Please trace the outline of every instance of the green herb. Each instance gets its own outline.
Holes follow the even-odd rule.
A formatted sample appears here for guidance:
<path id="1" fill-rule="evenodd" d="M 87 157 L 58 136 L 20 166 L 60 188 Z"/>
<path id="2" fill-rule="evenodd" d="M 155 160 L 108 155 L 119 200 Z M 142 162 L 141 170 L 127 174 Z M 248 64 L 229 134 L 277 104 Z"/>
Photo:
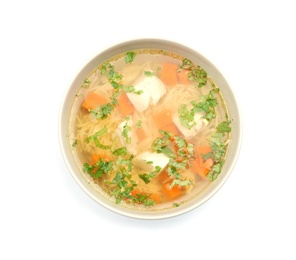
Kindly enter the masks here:
<path id="1" fill-rule="evenodd" d="M 86 78 L 83 83 L 82 86 L 82 88 L 89 88 L 90 84 L 90 83 L 89 79 Z"/>
<path id="2" fill-rule="evenodd" d="M 200 97 L 200 102 L 192 101 L 189 103 L 193 106 L 189 110 L 185 104 L 181 104 L 178 110 L 179 118 L 181 124 L 185 127 L 189 129 L 190 129 L 196 125 L 196 123 L 194 119 L 195 114 L 201 112 L 202 112 L 206 115 L 202 116 L 208 121 L 216 117 L 215 108 L 218 103 L 214 95 L 215 91 L 217 91 L 216 89 L 209 91 L 208 95 L 204 95 Z"/>
<path id="3" fill-rule="evenodd" d="M 141 203 L 147 207 L 150 207 L 156 205 L 156 203 L 153 199 L 149 198 L 152 195 L 138 194 L 137 193 L 136 200 L 139 203 Z"/>
<path id="4" fill-rule="evenodd" d="M 105 63 L 101 66 L 100 71 L 102 75 L 108 74 L 107 73 L 110 69 L 114 69 L 114 66 L 110 63 Z"/>
<path id="5" fill-rule="evenodd" d="M 200 88 L 206 85 L 207 83 L 207 72 L 199 66 L 195 66 L 191 61 L 185 58 L 185 60 L 184 58 L 180 67 L 182 69 L 188 70 L 188 79 L 190 80 L 198 83 L 197 87 Z"/>
<path id="6" fill-rule="evenodd" d="M 212 167 L 210 171 L 207 175 L 207 178 L 212 181 L 216 179 L 221 172 L 223 164 L 224 164 L 224 158 L 226 154 L 227 144 L 227 140 L 228 134 L 231 130 L 230 123 L 230 121 L 224 121 L 220 123 L 216 129 L 216 132 L 212 133 L 209 142 L 210 140 L 210 145 L 213 152 L 212 153 L 212 157 L 214 161 L 214 165 Z"/>
<path id="7" fill-rule="evenodd" d="M 177 207 L 181 206 L 177 203 L 173 203 L 173 206 Z"/>
<path id="8" fill-rule="evenodd" d="M 142 128 L 142 121 L 140 120 L 138 120 L 136 124 L 136 127 L 141 128 Z"/>
<path id="9" fill-rule="evenodd" d="M 98 106 L 96 109 L 92 110 L 90 110 L 90 113 L 97 119 L 105 119 L 111 114 L 114 109 L 114 106 L 112 104 L 108 103 L 106 104 L 101 105 L 103 106 Z"/>
<path id="10" fill-rule="evenodd" d="M 192 185 L 192 182 L 189 180 L 185 180 L 175 179 L 170 185 L 171 188 L 176 185 L 185 186 Z"/>
<path id="11" fill-rule="evenodd" d="M 89 165 L 88 163 L 84 163 L 83 167 L 83 171 L 89 174 L 90 174 L 90 176 L 96 179 L 100 178 L 105 174 L 111 171 L 113 167 L 113 162 L 105 161 L 104 161 L 101 159 L 93 165 Z"/>
<path id="12" fill-rule="evenodd" d="M 122 147 L 120 148 L 119 148 L 112 152 L 114 155 L 119 156 L 123 156 L 127 155 L 127 151 L 126 147 Z"/>
<path id="13" fill-rule="evenodd" d="M 72 144 L 72 147 L 75 148 L 77 146 L 78 142 L 76 139 Z"/>
<path id="14" fill-rule="evenodd" d="M 122 86 L 122 90 L 125 92 L 132 93 L 139 95 L 143 93 L 143 90 L 136 90 L 134 86 Z"/>
<path id="15" fill-rule="evenodd" d="M 194 112 L 191 108 L 190 112 L 185 104 L 181 104 L 178 110 L 180 123 L 185 127 L 189 129 L 190 129 L 197 124 L 196 123 L 194 120 Z"/>
<path id="16" fill-rule="evenodd" d="M 151 149 L 156 152 L 165 154 L 166 156 L 170 158 L 167 169 L 168 175 L 183 182 L 180 183 L 189 185 L 189 182 L 186 180 L 182 180 L 182 172 L 187 168 L 191 166 L 191 162 L 195 159 L 194 158 L 193 144 L 189 143 L 183 138 L 180 136 L 174 136 L 170 133 L 162 130 L 158 131 L 162 134 L 162 137 L 157 137 L 152 144 Z"/>
<path id="17" fill-rule="evenodd" d="M 109 145 L 105 145 L 101 144 L 98 138 L 99 137 L 107 133 L 108 130 L 107 130 L 106 126 L 100 130 L 93 135 L 89 136 L 86 140 L 87 143 L 90 143 L 92 141 L 95 143 L 96 147 L 107 150 L 111 148 Z"/>
<path id="18" fill-rule="evenodd" d="M 134 59 L 136 54 L 134 53 L 136 52 L 127 52 L 125 58 L 125 62 L 127 63 L 131 63 Z"/>
<path id="19" fill-rule="evenodd" d="M 146 183 L 144 184 L 148 184 L 151 180 L 153 178 L 158 174 L 156 173 L 158 173 L 163 169 L 159 166 L 156 166 L 154 171 L 153 171 L 149 173 L 139 174 L 139 177 Z"/>
<path id="20" fill-rule="evenodd" d="M 128 134 L 129 131 L 131 131 L 131 127 L 128 125 L 128 121 L 130 118 L 131 117 L 126 117 L 126 120 L 125 118 L 126 122 L 124 126 L 123 126 L 122 137 L 124 137 L 127 144 L 130 144 L 131 142 L 131 138 Z"/>
<path id="21" fill-rule="evenodd" d="M 217 132 L 221 133 L 230 132 L 231 132 L 230 121 L 223 121 L 225 122 L 221 122 L 217 127 Z"/>
<path id="22" fill-rule="evenodd" d="M 145 76 L 152 77 L 150 76 L 155 76 L 155 73 L 151 71 L 144 71 Z"/>

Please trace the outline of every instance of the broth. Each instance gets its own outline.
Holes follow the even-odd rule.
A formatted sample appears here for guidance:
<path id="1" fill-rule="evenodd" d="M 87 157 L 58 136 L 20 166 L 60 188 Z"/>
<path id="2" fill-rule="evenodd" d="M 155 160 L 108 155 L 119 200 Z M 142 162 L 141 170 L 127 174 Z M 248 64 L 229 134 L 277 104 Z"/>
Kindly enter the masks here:
<path id="1" fill-rule="evenodd" d="M 221 172 L 227 150 L 227 145 L 230 139 L 231 123 L 228 117 L 227 108 L 219 89 L 203 69 L 186 58 L 173 53 L 165 52 L 161 50 L 145 50 L 141 49 L 123 53 L 114 57 L 100 65 L 85 79 L 76 95 L 75 104 L 79 103 L 78 111 L 74 113 L 74 131 L 70 135 L 73 151 L 79 159 L 79 166 L 86 178 L 104 192 L 117 203 L 140 206 L 146 208 L 168 203 L 177 206 L 183 198 L 192 196 L 201 191 L 211 182 L 215 180 Z"/>

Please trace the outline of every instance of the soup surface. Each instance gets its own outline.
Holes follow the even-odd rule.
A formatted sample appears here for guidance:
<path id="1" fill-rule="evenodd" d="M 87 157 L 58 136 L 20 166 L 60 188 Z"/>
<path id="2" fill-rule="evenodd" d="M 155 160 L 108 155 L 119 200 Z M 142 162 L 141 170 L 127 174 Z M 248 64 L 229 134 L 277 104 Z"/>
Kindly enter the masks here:
<path id="1" fill-rule="evenodd" d="M 187 198 L 202 191 L 206 186 L 217 178 L 221 172 L 226 155 L 231 129 L 231 122 L 228 116 L 227 108 L 219 89 L 208 76 L 206 71 L 186 58 L 178 55 L 160 50 L 145 50 L 141 49 L 127 52 L 111 58 L 99 66 L 85 79 L 76 95 L 74 104 L 79 104 L 75 110 L 73 104 L 73 129 L 69 134 L 74 156 L 78 158 L 79 163 L 82 173 L 89 182 L 117 203 L 145 208 L 168 204 L 178 206 Z"/>

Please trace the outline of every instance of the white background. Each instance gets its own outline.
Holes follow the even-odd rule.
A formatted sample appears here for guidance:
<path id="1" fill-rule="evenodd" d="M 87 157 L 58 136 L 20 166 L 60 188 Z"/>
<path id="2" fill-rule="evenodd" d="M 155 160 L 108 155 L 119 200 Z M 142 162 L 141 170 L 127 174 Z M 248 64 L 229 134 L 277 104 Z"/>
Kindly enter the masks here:
<path id="1" fill-rule="evenodd" d="M 34 1 L 0 1 L 0 75 L 1 93 L 0 109 L 1 113 L 0 142 L 1 154 L 0 205 L 0 259 L 216 259 L 296 259 L 295 244 L 296 239 L 295 208 L 296 188 L 295 114 L 296 29 L 295 1 L 251 1 L 213 1 L 209 0 L 181 1 L 115 1 Z M 111 45 L 137 38 L 161 38 L 176 41 L 195 49 L 215 64 L 228 80 L 237 96 L 243 118 L 243 141 L 239 159 L 229 179 L 218 193 L 202 206 L 184 215 L 164 220 L 147 221 L 128 218 L 109 211 L 94 202 L 77 185 L 64 164 L 58 141 L 58 115 L 62 99 L 71 81 L 80 68 L 93 56 Z"/>

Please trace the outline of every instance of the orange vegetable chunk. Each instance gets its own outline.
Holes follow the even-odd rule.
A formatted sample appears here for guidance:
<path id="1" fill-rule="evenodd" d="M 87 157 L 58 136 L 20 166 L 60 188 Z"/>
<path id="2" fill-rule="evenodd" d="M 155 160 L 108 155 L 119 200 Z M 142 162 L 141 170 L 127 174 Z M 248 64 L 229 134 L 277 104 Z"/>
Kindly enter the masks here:
<path id="1" fill-rule="evenodd" d="M 171 189 L 170 184 L 171 183 L 167 183 L 163 186 L 162 191 L 163 193 L 167 199 L 171 201 L 172 200 L 176 198 L 180 195 L 181 195 L 182 192 L 178 185 L 174 185 Z"/>
<path id="2" fill-rule="evenodd" d="M 131 114 L 135 111 L 135 107 L 133 105 L 130 101 L 126 93 L 122 93 L 118 99 L 119 109 L 120 113 L 125 117 Z"/>
<path id="3" fill-rule="evenodd" d="M 158 129 L 162 129 L 161 128 L 172 123 L 172 118 L 171 114 L 169 110 L 164 109 L 164 110 L 157 111 L 153 113 L 153 116 L 154 122 L 156 125 Z"/>
<path id="4" fill-rule="evenodd" d="M 136 128 L 136 134 L 138 138 L 139 143 L 140 142 L 146 139 L 146 137 L 147 137 L 145 132 L 143 128 Z"/>
<path id="5" fill-rule="evenodd" d="M 168 63 L 164 63 L 160 74 L 160 78 L 163 82 L 165 84 L 168 86 L 174 86 L 176 85 L 178 80 L 177 75 L 178 65 L 176 64 Z"/>
<path id="6" fill-rule="evenodd" d="M 174 135 L 178 135 L 178 130 L 174 123 L 172 123 L 161 127 L 160 129 L 165 131 L 173 133 Z"/>
<path id="7" fill-rule="evenodd" d="M 159 195 L 157 194 L 152 194 L 149 198 L 156 202 L 156 204 L 159 204 L 161 201 L 161 199 Z"/>
<path id="8" fill-rule="evenodd" d="M 90 92 L 82 104 L 82 107 L 88 110 L 89 111 L 95 109 L 95 108 L 104 104 L 108 103 L 108 100 L 105 98 L 93 92 Z"/>
<path id="9" fill-rule="evenodd" d="M 188 76 L 188 71 L 186 70 L 182 70 L 177 72 L 178 80 L 181 84 L 187 84 L 189 83 Z"/>
<path id="10" fill-rule="evenodd" d="M 202 156 L 212 151 L 210 146 L 200 146 L 195 149 L 196 154 L 197 154 L 196 158 L 193 162 L 193 166 L 192 167 L 193 171 L 197 173 L 205 180 L 208 173 L 213 165 L 213 160 L 210 156 L 205 162 Z"/>

